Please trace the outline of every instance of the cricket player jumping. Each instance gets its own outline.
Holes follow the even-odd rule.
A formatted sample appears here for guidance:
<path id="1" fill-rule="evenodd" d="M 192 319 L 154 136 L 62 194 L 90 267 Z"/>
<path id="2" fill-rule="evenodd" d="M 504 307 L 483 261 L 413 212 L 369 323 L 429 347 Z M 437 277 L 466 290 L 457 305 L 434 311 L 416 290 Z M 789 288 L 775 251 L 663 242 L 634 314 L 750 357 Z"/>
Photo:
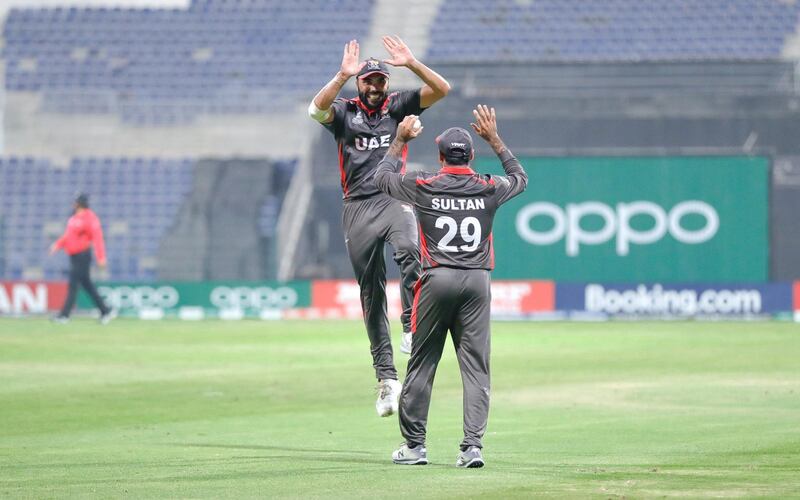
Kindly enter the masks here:
<path id="1" fill-rule="evenodd" d="M 320 90 L 309 106 L 309 115 L 333 133 L 337 143 L 342 188 L 344 193 L 343 224 L 347 249 L 360 289 L 361 303 L 379 389 L 376 410 L 381 417 L 396 413 L 401 387 L 394 364 L 386 305 L 384 246 L 387 241 L 394 249 L 394 256 L 402 275 L 401 289 L 403 336 L 401 351 L 410 352 L 410 330 L 413 287 L 420 274 L 417 227 L 412 208 L 381 193 L 373 181 L 375 170 L 395 136 L 398 124 L 407 115 L 418 115 L 446 95 L 451 87 L 446 80 L 416 59 L 404 42 L 397 37 L 384 36 L 382 41 L 391 58 L 381 61 L 373 59 L 360 62 L 358 41 L 353 40 L 346 44 L 340 69 L 334 78 Z M 388 93 L 389 72 L 386 64 L 406 67 L 420 77 L 425 84 L 417 90 Z M 357 75 L 358 97 L 353 99 L 336 98 L 346 81 Z M 405 146 L 400 153 L 403 171 L 407 152 Z"/>
<path id="2" fill-rule="evenodd" d="M 459 128 L 446 129 L 437 139 L 441 168 L 437 173 L 414 172 L 406 174 L 402 172 L 402 152 L 408 143 L 423 131 L 416 116 L 408 116 L 399 125 L 396 137 L 378 168 L 374 182 L 382 191 L 397 199 L 413 204 L 420 224 L 423 273 L 416 285 L 411 319 L 413 335 L 412 351 L 399 406 L 401 432 L 406 441 L 393 455 L 393 462 L 400 464 L 427 464 L 427 451 L 425 445 L 427 419 L 433 380 L 449 329 L 455 347 L 463 383 L 463 424 L 464 434 L 456 464 L 460 467 L 483 467 L 482 440 L 488 421 L 490 385 L 489 365 L 490 343 L 490 272 L 494 266 L 492 227 L 494 217 L 499 206 L 525 190 L 528 176 L 498 135 L 495 111 L 480 104 L 474 112 L 476 122 L 471 125 L 476 133 L 488 142 L 501 161 L 506 176 L 480 175 L 469 167 L 474 156 L 472 140 L 469 131 Z"/>

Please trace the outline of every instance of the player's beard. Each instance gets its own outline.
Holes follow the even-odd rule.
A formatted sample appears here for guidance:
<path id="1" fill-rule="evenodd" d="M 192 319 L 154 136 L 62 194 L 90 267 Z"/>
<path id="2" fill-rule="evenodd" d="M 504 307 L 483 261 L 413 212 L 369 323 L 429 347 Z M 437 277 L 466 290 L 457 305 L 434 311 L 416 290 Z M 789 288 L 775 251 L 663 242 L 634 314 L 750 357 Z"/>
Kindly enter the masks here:
<path id="1" fill-rule="evenodd" d="M 373 110 L 377 109 L 381 107 L 385 101 L 387 93 L 383 92 L 359 92 L 359 97 L 362 103 L 368 108 Z M 375 96 L 370 101 L 369 95 Z"/>

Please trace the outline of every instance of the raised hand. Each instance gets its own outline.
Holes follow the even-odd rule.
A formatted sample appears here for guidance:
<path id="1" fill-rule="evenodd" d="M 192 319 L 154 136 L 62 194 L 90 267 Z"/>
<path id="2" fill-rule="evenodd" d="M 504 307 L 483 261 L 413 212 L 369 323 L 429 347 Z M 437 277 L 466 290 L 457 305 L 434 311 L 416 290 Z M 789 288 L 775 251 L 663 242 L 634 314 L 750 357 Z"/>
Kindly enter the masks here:
<path id="1" fill-rule="evenodd" d="M 421 121 L 419 127 L 415 127 L 416 123 L 419 121 L 417 115 L 407 115 L 398 126 L 396 135 L 396 139 L 405 142 L 407 142 L 415 138 L 420 135 L 424 127 L 421 126 Z"/>
<path id="2" fill-rule="evenodd" d="M 391 57 L 382 61 L 393 66 L 407 66 L 417 60 L 407 45 L 398 36 L 382 36 L 383 45 Z"/>
<path id="3" fill-rule="evenodd" d="M 495 109 L 479 104 L 473 112 L 476 122 L 470 124 L 476 133 L 485 140 L 489 142 L 499 137 L 498 135 Z"/>
<path id="4" fill-rule="evenodd" d="M 359 56 L 360 50 L 358 42 L 356 40 L 352 40 L 344 45 L 344 51 L 340 71 L 344 75 L 348 77 L 348 78 L 354 76 L 358 73 L 365 63 L 361 62 Z"/>

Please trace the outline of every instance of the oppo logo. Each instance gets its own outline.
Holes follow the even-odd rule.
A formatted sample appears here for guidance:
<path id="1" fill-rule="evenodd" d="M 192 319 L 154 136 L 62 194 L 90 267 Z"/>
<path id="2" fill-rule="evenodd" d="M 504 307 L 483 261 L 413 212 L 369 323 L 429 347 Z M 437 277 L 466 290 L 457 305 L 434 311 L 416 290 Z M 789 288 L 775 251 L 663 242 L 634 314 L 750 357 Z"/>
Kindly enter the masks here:
<path id="1" fill-rule="evenodd" d="M 270 288 L 266 287 L 233 287 L 221 286 L 213 289 L 210 294 L 210 302 L 216 307 L 222 309 L 242 309 L 289 308 L 295 306 L 298 301 L 297 291 L 289 287 Z"/>
<path id="2" fill-rule="evenodd" d="M 107 303 L 111 306 L 118 309 L 125 309 L 158 308 L 167 309 L 175 307 L 178 303 L 180 299 L 180 295 L 174 287 L 168 286 L 152 287 L 148 286 L 121 286 L 117 287 L 99 286 L 98 291 Z"/>
<path id="3" fill-rule="evenodd" d="M 628 255 L 631 244 L 646 245 L 657 242 L 668 233 L 679 242 L 686 244 L 699 244 L 710 240 L 718 232 L 720 221 L 716 210 L 707 203 L 696 200 L 687 200 L 677 204 L 668 211 L 653 202 L 645 201 L 636 201 L 629 203 L 618 203 L 615 208 L 601 202 L 591 201 L 574 204 L 567 204 L 565 209 L 548 202 L 538 202 L 527 205 L 516 214 L 516 230 L 523 240 L 534 245 L 551 245 L 565 238 L 567 256 L 578 256 L 582 245 L 601 245 L 615 237 L 616 253 L 621 256 Z M 682 222 L 685 217 L 692 214 L 704 218 L 704 225 L 698 229 L 686 229 Z M 582 227 L 581 221 L 588 216 L 600 217 L 603 222 L 601 227 L 595 230 L 587 230 Z M 638 216 L 648 217 L 652 222 L 652 226 L 644 230 L 638 230 L 631 227 L 631 220 Z M 550 229 L 542 231 L 532 229 L 532 222 L 536 217 L 552 219 L 553 224 Z"/>

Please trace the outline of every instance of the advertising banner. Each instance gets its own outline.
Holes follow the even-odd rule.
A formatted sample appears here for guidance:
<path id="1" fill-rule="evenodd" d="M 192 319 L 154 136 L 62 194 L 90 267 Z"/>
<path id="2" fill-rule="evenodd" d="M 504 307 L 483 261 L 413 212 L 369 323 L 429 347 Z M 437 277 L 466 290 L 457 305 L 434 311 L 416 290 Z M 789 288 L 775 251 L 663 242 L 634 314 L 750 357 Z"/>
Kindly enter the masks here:
<path id="1" fill-rule="evenodd" d="M 128 283 L 103 283 L 98 285 L 98 291 L 108 305 L 116 309 L 123 315 L 153 315 L 155 320 L 159 314 L 177 314 L 200 319 L 208 315 L 235 319 L 239 317 L 258 317 L 264 315 L 277 314 L 286 309 L 305 307 L 310 306 L 310 283 L 303 281 L 291 282 L 210 282 L 184 283 L 154 283 L 150 284 Z M 78 299 L 78 307 L 88 309 L 95 307 L 86 293 L 82 291 Z"/>
<path id="2" fill-rule="evenodd" d="M 787 317 L 792 315 L 800 322 L 800 283 L 599 283 L 555 283 L 551 281 L 496 280 L 492 284 L 492 315 L 497 319 L 604 318 L 608 317 L 649 318 L 744 318 L 766 316 Z M 170 317 L 192 320 L 207 318 L 237 319 L 250 318 L 273 319 L 362 319 L 358 285 L 352 280 L 324 280 L 311 282 L 219 282 L 138 284 L 128 283 L 100 284 L 98 289 L 108 303 L 123 315 L 151 319 Z M 52 313 L 62 307 L 68 286 L 63 282 L 0 282 L 0 316 Z M 391 320 L 399 319 L 401 313 L 399 282 L 387 282 L 388 311 Z M 78 302 L 81 309 L 94 309 L 92 302 L 81 292 Z"/>
<path id="3" fill-rule="evenodd" d="M 0 315 L 42 314 L 51 311 L 55 311 L 61 308 L 65 299 L 67 291 L 67 285 L 63 282 L 0 282 Z"/>
<path id="4" fill-rule="evenodd" d="M 795 321 L 800 321 L 800 281 L 795 281 L 793 285 L 793 303 L 794 317 Z"/>
<path id="5" fill-rule="evenodd" d="M 556 288 L 556 308 L 561 311 L 613 316 L 654 317 L 749 317 L 792 312 L 792 283 L 780 283 L 755 284 L 751 283 L 731 284 L 615 284 L 585 283 L 581 284 L 558 284 Z"/>
<path id="6" fill-rule="evenodd" d="M 710 157 L 618 157 L 520 158 L 529 177 L 528 190 L 500 209 L 494 225 L 496 261 L 495 277 L 505 279 L 552 279 L 556 281 L 643 282 L 755 282 L 768 280 L 768 186 L 769 160 L 762 157 Z M 475 161 L 475 169 L 482 172 L 503 173 L 496 158 L 480 158 Z"/>
<path id="7" fill-rule="evenodd" d="M 492 312 L 495 317 L 524 317 L 553 311 L 555 303 L 555 284 L 548 281 L 492 281 Z M 335 318 L 362 319 L 362 311 L 359 297 L 360 291 L 357 282 L 349 280 L 324 280 L 312 282 L 311 307 L 306 310 L 287 311 L 285 316 L 299 318 Z M 391 281 L 386 284 L 387 298 L 387 308 L 390 319 L 398 319 L 402 311 L 401 307 L 399 281 Z"/>

